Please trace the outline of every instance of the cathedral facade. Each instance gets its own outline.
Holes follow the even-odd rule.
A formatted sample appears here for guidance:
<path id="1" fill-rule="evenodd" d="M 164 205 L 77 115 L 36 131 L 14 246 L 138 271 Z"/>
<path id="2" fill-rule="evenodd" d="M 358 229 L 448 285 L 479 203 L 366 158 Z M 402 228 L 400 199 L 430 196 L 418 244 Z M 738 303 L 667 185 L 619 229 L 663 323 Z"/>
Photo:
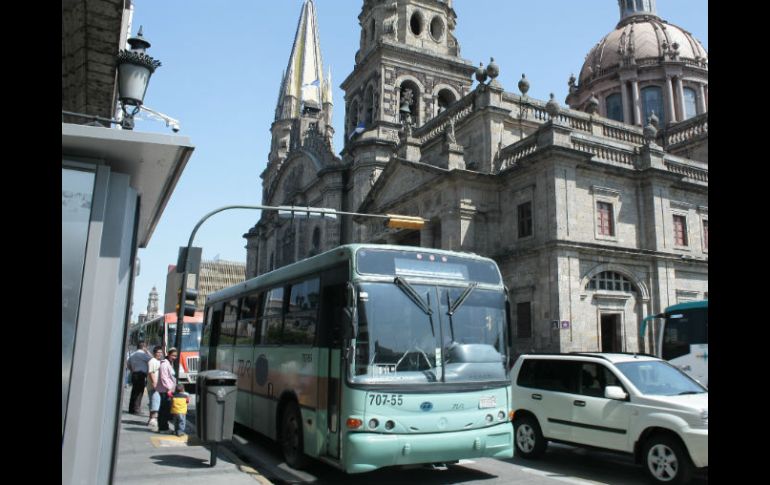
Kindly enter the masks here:
<path id="1" fill-rule="evenodd" d="M 454 35 L 457 18 L 451 0 L 364 0 L 359 18 L 361 37 L 353 71 L 343 80 L 345 142 L 339 157 L 333 151 L 331 76 L 323 71 L 313 0 L 305 0 L 293 49 L 279 92 L 268 163 L 262 175 L 264 205 L 303 205 L 374 214 L 394 213 L 419 216 L 429 221 L 422 230 L 390 230 L 376 219 L 343 217 L 339 219 L 281 219 L 267 212 L 247 234 L 247 278 L 348 242 L 374 242 L 468 251 L 496 259 L 509 292 L 515 351 L 653 351 L 654 327 L 640 335 L 642 318 L 676 302 L 708 298 L 708 63 L 706 51 L 688 32 L 657 17 L 655 0 L 618 0 L 621 21 L 589 53 L 578 79 L 570 78 L 567 105 L 527 97 L 528 82 L 523 75 L 516 94 L 505 90 L 496 79 L 500 69 L 493 61 L 478 67 L 460 56 L 460 42 Z"/>

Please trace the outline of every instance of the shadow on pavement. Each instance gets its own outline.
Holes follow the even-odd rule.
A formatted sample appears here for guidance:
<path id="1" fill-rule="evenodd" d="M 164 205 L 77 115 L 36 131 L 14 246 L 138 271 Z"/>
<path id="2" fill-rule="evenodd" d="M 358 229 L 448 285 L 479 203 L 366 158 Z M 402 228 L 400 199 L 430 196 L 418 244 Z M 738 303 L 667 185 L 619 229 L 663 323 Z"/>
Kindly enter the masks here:
<path id="1" fill-rule="evenodd" d="M 164 454 L 162 455 L 156 455 L 149 457 L 154 460 L 154 464 L 164 466 L 193 469 L 198 468 L 210 468 L 208 459 L 197 458 L 183 455 Z"/>

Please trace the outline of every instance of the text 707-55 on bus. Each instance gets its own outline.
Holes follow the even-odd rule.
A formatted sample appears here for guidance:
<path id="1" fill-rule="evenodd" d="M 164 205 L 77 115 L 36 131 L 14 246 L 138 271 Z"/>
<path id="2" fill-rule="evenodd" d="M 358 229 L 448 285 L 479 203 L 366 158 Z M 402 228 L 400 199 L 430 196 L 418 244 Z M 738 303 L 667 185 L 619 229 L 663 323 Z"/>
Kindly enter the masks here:
<path id="1" fill-rule="evenodd" d="M 508 365 L 509 328 L 507 295 L 497 265 L 490 259 L 464 253 L 401 246 L 347 245 L 287 266 L 208 296 L 201 347 L 201 364 L 204 369 L 223 369 L 239 375 L 235 421 L 280 442 L 287 464 L 300 469 L 310 456 L 354 474 L 387 466 L 428 463 L 449 463 L 465 458 L 485 457 L 510 458 L 513 454 L 510 402 L 511 386 Z"/>

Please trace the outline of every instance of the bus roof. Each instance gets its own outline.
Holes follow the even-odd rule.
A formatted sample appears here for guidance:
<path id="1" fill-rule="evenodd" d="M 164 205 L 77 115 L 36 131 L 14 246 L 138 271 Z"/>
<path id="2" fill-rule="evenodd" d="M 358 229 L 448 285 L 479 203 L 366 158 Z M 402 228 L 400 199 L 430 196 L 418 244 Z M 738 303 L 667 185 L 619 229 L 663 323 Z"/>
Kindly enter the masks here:
<path id="1" fill-rule="evenodd" d="M 348 244 L 339 246 L 323 253 L 287 265 L 208 295 L 206 303 L 217 301 L 226 300 L 240 294 L 244 291 L 252 290 L 259 287 L 271 286 L 276 283 L 301 277 L 307 274 L 310 268 L 316 269 L 327 268 L 349 260 L 361 248 L 370 248 L 400 250 L 409 250 L 464 257 L 477 260 L 494 261 L 470 252 L 462 252 L 420 247 L 397 245 L 369 244 Z"/>
<path id="2" fill-rule="evenodd" d="M 670 306 L 665 309 L 665 313 L 669 313 L 673 311 L 688 310 L 693 309 L 704 308 L 708 309 L 708 300 L 701 300 L 699 301 L 694 301 L 682 303 Z"/>

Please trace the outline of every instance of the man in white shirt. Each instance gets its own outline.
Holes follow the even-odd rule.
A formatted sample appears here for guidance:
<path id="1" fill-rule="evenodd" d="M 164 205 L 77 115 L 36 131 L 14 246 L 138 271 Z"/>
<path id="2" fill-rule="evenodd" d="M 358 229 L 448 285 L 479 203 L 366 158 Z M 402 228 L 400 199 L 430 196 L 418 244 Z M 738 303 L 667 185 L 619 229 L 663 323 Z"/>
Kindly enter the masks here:
<path id="1" fill-rule="evenodd" d="M 128 412 L 137 415 L 141 414 L 140 410 L 142 397 L 145 389 L 148 370 L 148 362 L 152 357 L 146 348 L 146 342 L 140 341 L 137 346 L 137 350 L 129 356 L 127 366 L 131 373 L 132 388 L 129 403 L 129 407 Z"/>
<path id="2" fill-rule="evenodd" d="M 153 349 L 153 357 L 148 363 L 148 370 L 147 387 L 150 415 L 148 424 L 153 431 L 156 431 L 158 424 L 157 419 L 160 403 L 160 397 L 155 388 L 158 382 L 158 372 L 160 367 L 160 363 L 163 358 L 162 346 L 155 346 Z"/>

